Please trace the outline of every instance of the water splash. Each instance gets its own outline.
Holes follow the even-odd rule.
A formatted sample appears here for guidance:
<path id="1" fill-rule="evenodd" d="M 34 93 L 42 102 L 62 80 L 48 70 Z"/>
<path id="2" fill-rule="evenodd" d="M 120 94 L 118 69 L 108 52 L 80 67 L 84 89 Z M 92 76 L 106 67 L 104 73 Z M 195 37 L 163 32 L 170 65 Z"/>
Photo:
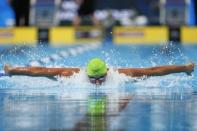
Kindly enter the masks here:
<path id="1" fill-rule="evenodd" d="M 82 96 L 79 94 L 87 94 L 98 89 L 95 85 L 90 83 L 88 79 L 84 68 L 80 73 L 74 75 L 68 78 L 58 77 L 56 81 L 41 77 L 14 76 L 10 78 L 0 78 L 0 82 L 5 84 L 1 84 L 1 89 L 14 89 L 27 90 L 23 92 L 35 93 L 35 92 L 48 94 L 52 93 L 53 94 L 69 95 L 72 94 L 76 96 Z M 172 75 L 157 77 L 152 77 L 144 80 L 142 79 L 131 78 L 117 72 L 110 68 L 106 82 L 100 86 L 99 90 L 106 92 L 112 93 L 112 91 L 122 91 L 126 87 L 125 92 L 129 91 L 134 88 L 137 93 L 148 94 L 156 94 L 174 92 L 182 92 L 190 90 L 192 85 L 191 81 L 194 77 L 183 77 L 183 75 Z M 141 58 L 142 57 L 137 47 L 126 48 L 123 52 L 117 48 L 112 48 L 107 50 L 103 50 L 100 55 L 108 63 L 108 67 L 119 67 L 117 66 L 125 67 L 123 66 L 129 67 L 133 67 L 133 65 L 140 67 L 147 67 L 161 65 L 166 64 L 166 63 L 170 65 L 180 63 L 185 63 L 185 61 L 188 61 L 188 57 L 183 53 L 180 47 L 173 44 L 170 44 L 162 46 L 152 48 L 152 53 L 149 57 L 145 57 L 145 60 L 142 61 Z M 33 58 L 41 57 L 42 55 L 35 54 L 34 48 L 30 49 L 13 49 L 11 53 L 16 50 L 21 50 L 22 53 L 32 59 Z M 53 63 L 51 66 L 57 65 L 60 66 L 64 66 L 64 63 Z M 126 52 L 127 56 L 123 56 L 121 55 Z M 123 57 L 128 57 L 126 58 L 123 59 Z"/>
<path id="2" fill-rule="evenodd" d="M 80 84 L 80 88 L 93 87 L 98 88 L 98 86 L 96 86 L 93 84 L 89 82 L 85 69 L 83 69 L 77 74 L 72 75 L 74 76 L 68 77 L 60 77 L 59 80 L 60 81 L 66 86 L 70 85 L 75 87 L 79 87 Z M 106 80 L 107 81 L 102 84 L 103 85 L 99 85 L 99 87 L 104 88 L 106 88 L 111 87 L 115 89 L 121 87 L 119 86 L 124 86 L 124 84 L 125 82 L 130 80 L 132 78 L 127 77 L 123 74 L 119 74 L 118 72 L 113 69 L 109 69 Z"/>
<path id="3" fill-rule="evenodd" d="M 177 95 L 181 98 L 184 96 L 191 96 L 193 90 L 191 85 L 192 85 L 191 81 L 193 78 L 193 76 L 186 76 L 183 74 L 179 75 L 171 74 L 172 75 L 154 77 L 151 77 L 145 80 L 137 82 L 138 83 L 133 83 L 133 86 L 137 87 L 135 91 L 135 95 L 142 96 L 156 96 L 160 98 L 162 97 L 166 98 L 167 96 L 171 96 L 170 97 L 176 94 Z"/>

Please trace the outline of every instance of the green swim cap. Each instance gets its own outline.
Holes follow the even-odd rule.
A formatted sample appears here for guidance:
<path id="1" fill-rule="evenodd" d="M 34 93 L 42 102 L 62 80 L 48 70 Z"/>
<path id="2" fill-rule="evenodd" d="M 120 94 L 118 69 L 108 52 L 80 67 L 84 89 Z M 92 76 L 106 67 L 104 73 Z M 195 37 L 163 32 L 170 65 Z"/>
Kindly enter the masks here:
<path id="1" fill-rule="evenodd" d="M 98 58 L 92 58 L 94 59 L 90 60 L 87 66 L 87 72 L 88 76 L 93 77 L 100 77 L 104 76 L 107 72 L 107 68 L 106 63 L 102 60 Z"/>

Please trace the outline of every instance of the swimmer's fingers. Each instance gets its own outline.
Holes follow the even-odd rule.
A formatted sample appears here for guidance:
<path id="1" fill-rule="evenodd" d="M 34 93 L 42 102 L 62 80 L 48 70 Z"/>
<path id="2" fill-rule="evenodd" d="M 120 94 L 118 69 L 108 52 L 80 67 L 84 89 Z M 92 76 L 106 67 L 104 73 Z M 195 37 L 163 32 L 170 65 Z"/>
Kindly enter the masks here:
<path id="1" fill-rule="evenodd" d="M 186 69 L 186 74 L 189 75 L 191 75 L 192 72 L 194 72 L 194 68 L 196 65 L 196 64 L 192 62 L 188 62 L 190 63 L 186 65 L 187 71 Z"/>
<path id="2" fill-rule="evenodd" d="M 192 62 L 189 62 L 188 66 L 192 69 L 194 70 L 194 67 L 197 65 L 195 63 L 191 61 Z"/>
<path id="3" fill-rule="evenodd" d="M 4 66 L 4 70 L 5 74 L 9 74 L 11 66 L 9 64 L 5 64 Z"/>

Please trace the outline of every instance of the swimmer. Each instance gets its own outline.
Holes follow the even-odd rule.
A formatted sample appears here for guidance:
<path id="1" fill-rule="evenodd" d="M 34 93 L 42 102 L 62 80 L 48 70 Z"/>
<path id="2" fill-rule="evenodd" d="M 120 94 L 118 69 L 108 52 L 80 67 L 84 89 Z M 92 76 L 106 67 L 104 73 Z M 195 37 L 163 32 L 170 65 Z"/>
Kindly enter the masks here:
<path id="1" fill-rule="evenodd" d="M 186 75 L 191 75 L 191 74 L 194 70 L 194 68 L 195 64 L 191 63 L 184 65 L 170 65 L 154 67 L 146 68 L 123 68 L 113 69 L 116 71 L 121 74 L 125 74 L 126 76 L 135 77 L 140 77 L 147 76 L 145 77 L 154 76 L 160 76 L 167 75 L 173 73 L 180 73 L 182 72 L 188 74 Z M 8 65 L 4 65 L 4 70 L 7 75 L 18 75 L 37 76 L 51 77 L 58 76 L 62 76 L 69 77 L 73 75 L 75 73 L 79 73 L 81 69 L 79 68 L 56 68 L 36 67 L 12 67 Z M 90 82 L 99 85 L 106 81 L 106 77 L 110 77 L 107 74 L 107 73 L 109 69 L 104 61 L 99 58 L 92 58 L 87 65 L 86 72 Z"/>

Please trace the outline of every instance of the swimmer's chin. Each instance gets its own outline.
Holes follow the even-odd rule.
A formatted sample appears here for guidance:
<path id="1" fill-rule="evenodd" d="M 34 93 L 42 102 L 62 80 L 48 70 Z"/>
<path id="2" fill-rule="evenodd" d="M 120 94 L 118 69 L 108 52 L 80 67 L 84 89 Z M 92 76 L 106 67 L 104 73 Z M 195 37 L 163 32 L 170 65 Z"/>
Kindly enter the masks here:
<path id="1" fill-rule="evenodd" d="M 104 83 L 105 82 L 98 83 L 100 82 L 96 83 L 91 83 L 93 84 L 97 87 L 101 87 Z"/>

